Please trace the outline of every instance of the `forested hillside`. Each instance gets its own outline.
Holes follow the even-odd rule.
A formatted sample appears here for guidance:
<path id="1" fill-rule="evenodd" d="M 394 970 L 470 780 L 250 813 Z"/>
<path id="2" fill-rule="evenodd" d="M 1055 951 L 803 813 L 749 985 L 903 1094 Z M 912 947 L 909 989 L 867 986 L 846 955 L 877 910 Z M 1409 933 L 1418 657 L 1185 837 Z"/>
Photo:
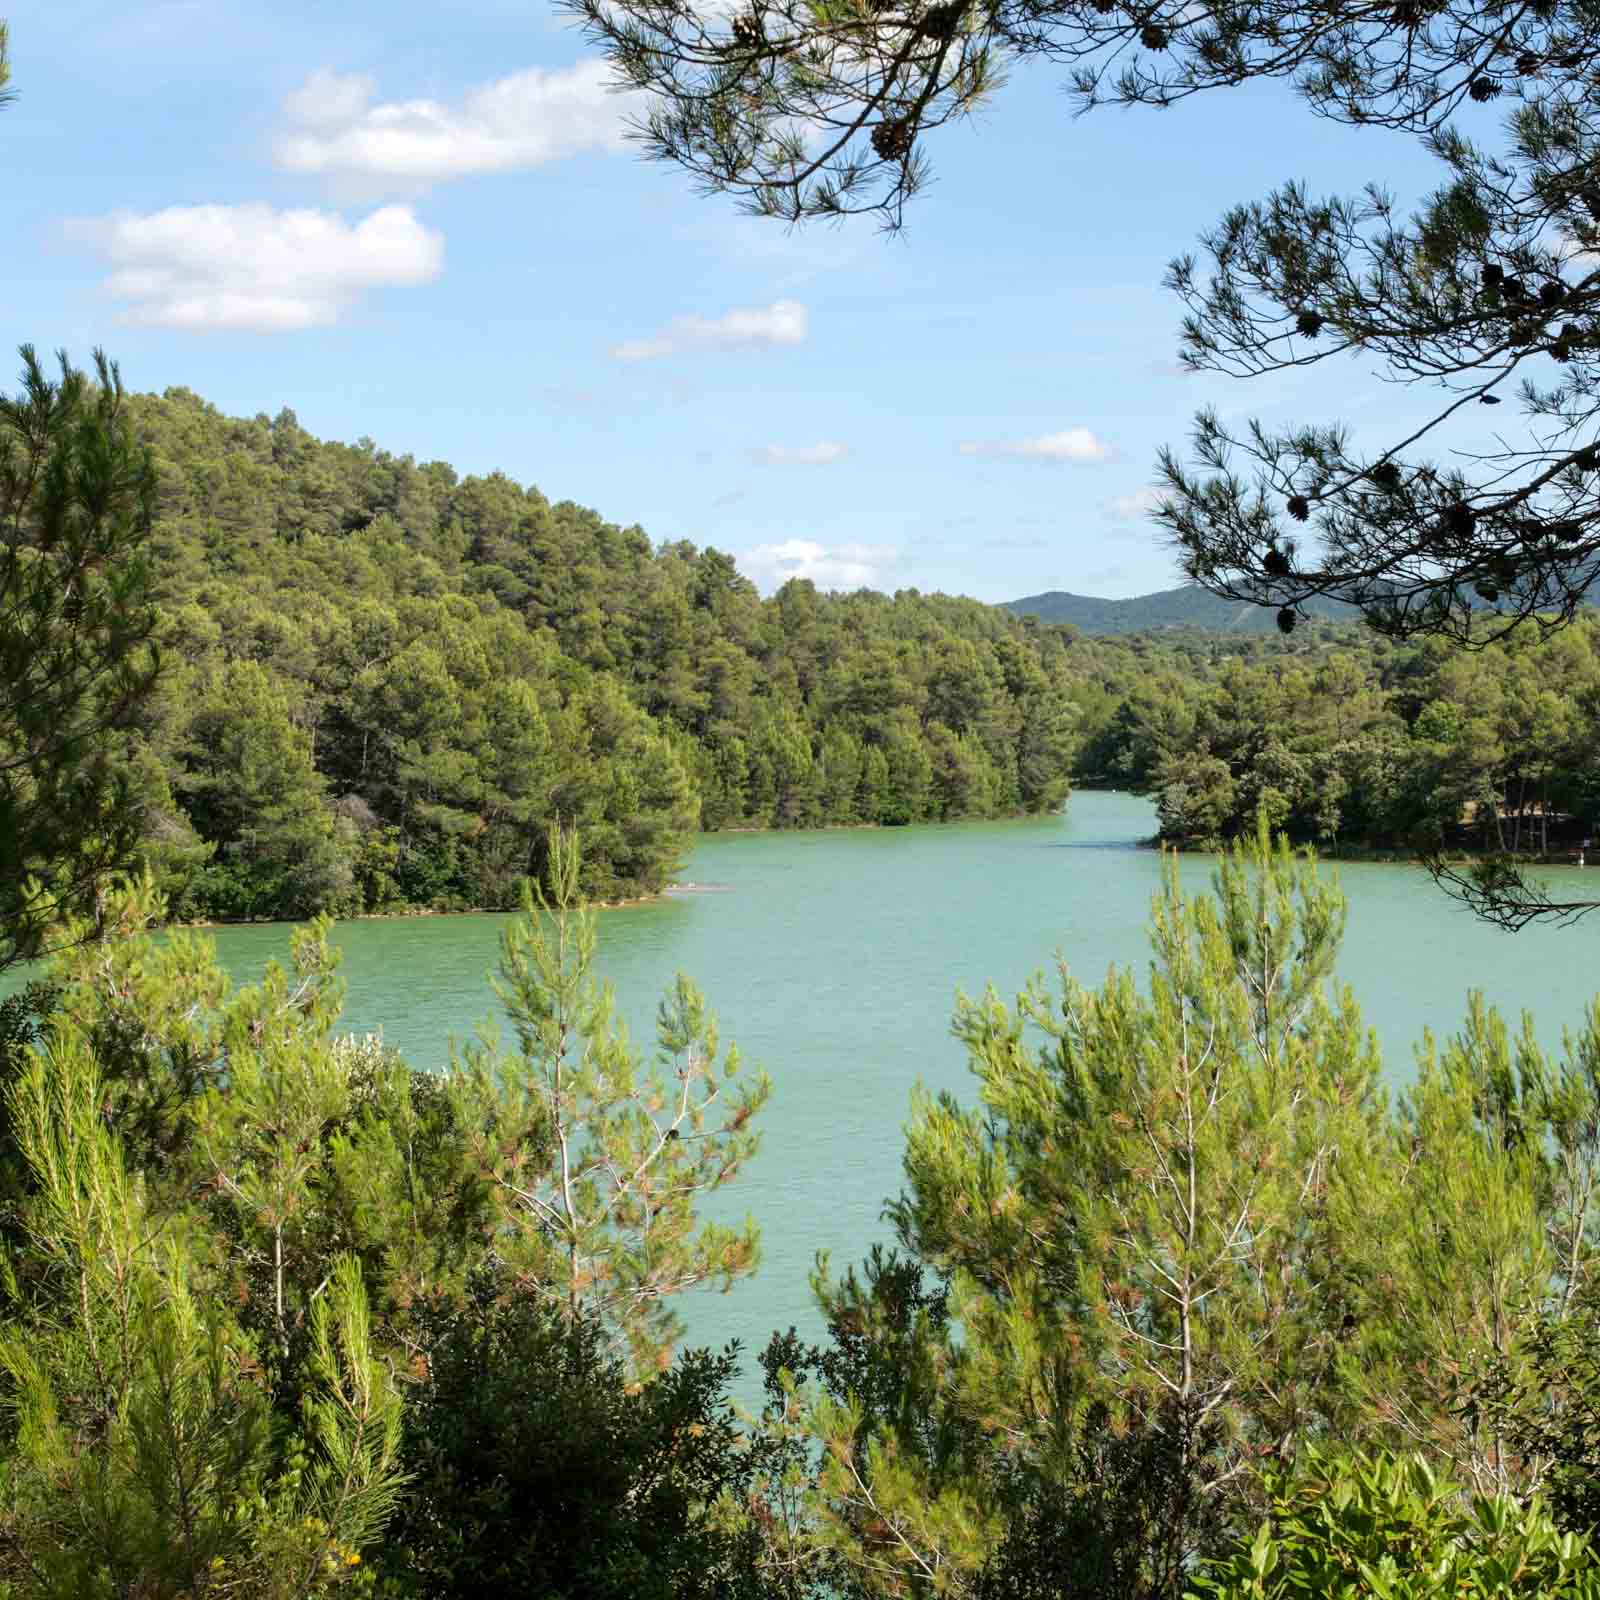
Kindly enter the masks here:
<path id="1" fill-rule="evenodd" d="M 892 824 L 1045 812 L 1063 803 L 1070 778 L 1152 793 L 1165 839 L 1189 845 L 1239 835 L 1264 803 L 1275 826 L 1328 847 L 1402 844 L 1420 838 L 1529 850 L 1584 829 L 1600 801 L 1600 633 L 1591 619 L 1545 647 L 1521 637 L 1479 652 L 1444 644 L 1394 645 L 1354 626 L 1314 619 L 1289 637 L 1180 631 L 1101 639 L 963 599 L 917 593 L 828 595 L 797 579 L 764 601 L 725 553 L 667 543 L 499 476 L 460 478 L 448 465 L 313 439 L 290 414 L 230 420 L 186 390 L 129 401 L 159 471 L 159 513 L 152 547 L 166 668 L 154 707 L 124 739 L 124 761 L 143 799 L 148 854 L 179 915 L 226 918 L 515 905 L 523 877 L 543 878 L 549 824 L 576 824 L 585 842 L 585 894 L 608 900 L 655 892 L 672 876 L 696 828 Z"/>
<path id="2" fill-rule="evenodd" d="M 1294 839 L 1327 849 L 1437 846 L 1531 854 L 1570 847 L 1593 833 L 1600 813 L 1600 614 L 1587 610 L 1562 633 L 1541 643 L 1531 627 L 1471 650 L 1442 641 L 1400 645 L 1358 627 L 1320 625 L 1279 646 L 1227 646 L 1212 638 L 1131 643 L 1144 651 L 1143 666 L 1114 685 L 1081 724 L 1078 780 L 1147 792 L 1157 800 L 1162 837 L 1176 844 L 1199 844 L 1250 833 L 1259 810 Z"/>
<path id="3" fill-rule="evenodd" d="M 160 470 L 160 512 L 153 546 L 168 668 L 152 718 L 128 740 L 127 757 L 145 796 L 150 850 L 179 913 L 223 917 L 515 903 L 523 875 L 542 876 L 548 824 L 576 824 L 585 843 L 585 892 L 608 899 L 656 891 L 670 877 L 694 828 L 912 822 L 1045 811 L 1063 802 L 1073 747 L 1067 636 L 970 601 L 907 593 L 826 596 L 799 580 L 764 602 L 727 555 L 683 543 L 665 545 L 500 476 L 460 478 L 449 466 L 311 438 L 291 413 L 231 420 L 186 390 L 129 402 Z"/>

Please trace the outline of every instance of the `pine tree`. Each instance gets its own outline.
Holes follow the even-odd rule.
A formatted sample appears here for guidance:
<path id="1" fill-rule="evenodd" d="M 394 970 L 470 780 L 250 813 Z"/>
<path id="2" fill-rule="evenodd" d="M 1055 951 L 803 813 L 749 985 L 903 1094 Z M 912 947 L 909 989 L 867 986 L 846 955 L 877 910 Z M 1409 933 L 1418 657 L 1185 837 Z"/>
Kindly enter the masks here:
<path id="1" fill-rule="evenodd" d="M 0 1542 L 0 1577 L 16 1596 L 188 1600 L 247 1594 L 273 1600 L 307 1600 L 355 1577 L 363 1549 L 377 1535 L 398 1490 L 400 1402 L 371 1341 L 365 1290 L 353 1259 L 337 1259 L 311 1309 L 301 1413 L 291 1427 L 276 1422 L 251 1341 L 219 1296 L 204 1294 L 205 1270 L 191 1231 L 159 1211 L 102 1115 L 105 1090 L 89 1035 L 69 1018 L 57 1017 L 48 1043 L 34 1049 L 10 1094 L 11 1119 L 34 1185 L 22 1213 L 24 1243 L 3 1263 L 8 1315 L 0 1335 L 9 1449 L 3 1470 L 7 1514 Z"/>
<path id="2" fill-rule="evenodd" d="M 1077 1526 L 1106 1570 L 1124 1570 L 1129 1595 L 1162 1594 L 1209 1533 L 1226 1524 L 1256 1456 L 1356 1417 L 1332 1364 L 1339 1334 L 1326 1289 L 1336 1172 L 1381 1134 L 1378 1057 L 1351 996 L 1329 988 L 1345 914 L 1342 896 L 1263 829 L 1222 861 L 1211 897 L 1187 897 L 1172 866 L 1154 911 L 1148 992 L 1120 972 L 1092 991 L 1065 977 L 1055 994 L 1036 979 L 1011 1008 L 993 994 L 959 1004 L 954 1025 L 980 1085 L 981 1109 L 964 1109 L 952 1094 L 916 1096 L 905 1155 L 906 1190 L 890 1210 L 910 1260 L 934 1274 L 943 1294 L 906 1320 L 907 1286 L 880 1264 L 816 1286 L 827 1317 L 901 1374 L 898 1402 L 886 1408 L 858 1389 L 796 1389 L 790 1418 L 822 1446 L 809 1538 L 831 1550 L 869 1595 L 994 1594 L 1060 1556 L 1051 1525 Z"/>
<path id="3" fill-rule="evenodd" d="M 921 1102 L 907 1144 L 908 1193 L 897 1213 L 906 1243 L 954 1274 L 953 1307 L 974 1340 L 965 1382 L 992 1426 L 1036 1430 L 1075 1395 L 1107 1400 L 1159 1426 L 1168 1405 L 1190 1425 L 1223 1424 L 1228 1446 L 1207 1472 L 1220 1487 L 1252 1450 L 1293 1435 L 1321 1406 L 1310 1385 L 1325 1334 L 1315 1292 L 1325 1240 L 1324 1205 L 1335 1166 L 1370 1139 L 1379 1064 L 1352 997 L 1326 995 L 1345 915 L 1338 892 L 1266 839 L 1265 822 L 1255 843 L 1224 858 L 1212 898 L 1186 898 L 1173 875 L 1155 910 L 1149 995 L 1120 974 L 1095 993 L 1066 980 L 1057 1001 L 1035 985 L 1011 1011 L 994 997 L 961 1006 L 956 1023 L 982 1081 L 985 1117 L 932 1099 Z M 1023 1040 L 1030 1023 L 1048 1040 L 1037 1054 Z"/>
<path id="4" fill-rule="evenodd" d="M 700 1284 L 730 1285 L 757 1265 L 758 1235 L 754 1221 L 732 1228 L 698 1220 L 696 1202 L 732 1181 L 760 1142 L 752 1122 L 771 1092 L 764 1072 L 737 1088 L 738 1054 L 732 1049 L 720 1062 L 717 1027 L 693 983 L 681 974 L 658 1008 L 656 1063 L 647 1068 L 615 1020 L 613 994 L 595 977 L 596 915 L 579 905 L 580 859 L 576 840 L 553 830 L 548 847 L 553 896 L 525 899 L 525 915 L 503 934 L 499 995 L 516 1033 L 516 1053 L 503 1055 L 492 1033 L 467 1048 L 452 1069 L 458 1119 L 471 1138 L 472 1160 L 495 1200 L 497 1254 L 534 1294 L 599 1319 L 642 1372 L 666 1364 L 680 1328 L 670 1298 Z"/>
<path id="5" fill-rule="evenodd" d="M 1321 0 L 1259 8 L 1222 0 L 1039 0 L 1021 8 L 991 0 L 917 0 L 892 8 L 870 1 L 767 0 L 711 11 L 632 0 L 565 0 L 625 84 L 645 92 L 639 131 L 648 154 L 686 167 L 709 191 L 735 194 L 754 213 L 792 223 L 867 213 L 893 229 L 927 180 L 937 130 L 965 119 L 993 95 L 1009 61 L 1039 58 L 1065 69 L 1077 105 L 1163 106 L 1263 79 L 1287 81 L 1317 117 L 1408 134 L 1438 163 L 1439 186 L 1408 217 L 1376 182 L 1325 198 L 1294 184 L 1231 211 L 1167 272 L 1185 312 L 1179 352 L 1186 367 L 1245 378 L 1355 356 L 1418 396 L 1414 415 L 1386 448 L 1358 449 L 1342 423 L 1232 426 L 1211 410 L 1196 418 L 1192 467 L 1173 450 L 1162 454 L 1165 495 L 1154 517 L 1174 539 L 1188 574 L 1215 593 L 1272 607 L 1286 633 L 1315 596 L 1349 601 L 1391 634 L 1480 635 L 1529 617 L 1545 628 L 1567 622 L 1600 570 L 1595 403 L 1600 393 L 1600 283 L 1590 256 L 1600 237 L 1599 141 L 1590 78 L 1600 26 L 1581 0 L 1547 0 L 1508 11 L 1459 0 L 1355 8 Z M 1497 134 L 1471 137 L 1452 121 L 1459 110 L 1493 104 L 1508 108 Z M 1520 433 L 1486 410 L 1509 398 L 1527 421 Z M 1427 451 L 1449 423 L 1450 457 Z"/>
<path id="6" fill-rule="evenodd" d="M 159 662 L 150 642 L 155 626 L 148 569 L 141 554 L 154 513 L 155 477 L 149 454 L 134 435 L 117 369 L 98 351 L 93 381 L 61 357 L 59 379 L 48 379 L 31 346 L 23 346 L 20 393 L 0 397 L 0 970 L 40 954 L 62 922 L 93 906 L 99 885 L 110 872 L 132 865 L 141 830 L 138 800 L 114 758 L 118 733 L 134 723 L 155 682 Z"/>

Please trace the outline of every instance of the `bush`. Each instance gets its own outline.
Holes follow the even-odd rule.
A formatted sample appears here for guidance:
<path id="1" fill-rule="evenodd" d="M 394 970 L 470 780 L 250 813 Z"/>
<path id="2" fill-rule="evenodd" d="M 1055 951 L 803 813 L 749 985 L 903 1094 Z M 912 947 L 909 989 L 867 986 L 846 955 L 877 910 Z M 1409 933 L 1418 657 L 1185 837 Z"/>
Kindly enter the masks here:
<path id="1" fill-rule="evenodd" d="M 1559 1531 L 1541 1502 L 1523 1506 L 1508 1496 L 1469 1495 L 1417 1456 L 1331 1457 L 1310 1450 L 1296 1468 L 1273 1468 L 1262 1475 L 1269 1513 L 1250 1540 L 1240 1540 L 1231 1553 L 1203 1568 L 1190 1593 L 1197 1600 L 1296 1600 L 1313 1595 L 1331 1600 L 1370 1595 L 1379 1600 L 1475 1600 L 1558 1597 L 1562 1600 L 1600 1600 L 1600 1567 L 1586 1537 Z"/>
<path id="2" fill-rule="evenodd" d="M 412 1476 L 387 1532 L 383 1592 L 396 1597 L 539 1596 L 543 1600 L 730 1600 L 757 1594 L 751 1535 L 724 1532 L 715 1511 L 719 1496 L 744 1494 L 751 1465 L 725 1391 L 736 1365 L 736 1352 L 686 1351 L 671 1368 L 642 1383 L 632 1382 L 595 1319 L 567 1314 L 520 1291 L 500 1273 L 476 1276 L 464 1305 L 443 1305 L 422 1318 L 425 1372 L 408 1398 L 401 1466 Z"/>

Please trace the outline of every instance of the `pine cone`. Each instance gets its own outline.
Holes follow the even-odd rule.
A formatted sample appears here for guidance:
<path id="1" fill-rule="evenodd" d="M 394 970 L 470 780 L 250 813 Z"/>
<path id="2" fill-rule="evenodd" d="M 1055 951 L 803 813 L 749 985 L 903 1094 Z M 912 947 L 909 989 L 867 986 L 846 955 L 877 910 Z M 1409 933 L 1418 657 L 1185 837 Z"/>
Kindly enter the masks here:
<path id="1" fill-rule="evenodd" d="M 1496 79 L 1481 75 L 1470 81 L 1467 91 L 1473 100 L 1480 103 L 1485 103 L 1497 97 L 1501 92 L 1501 86 Z"/>
<path id="2" fill-rule="evenodd" d="M 1298 333 L 1304 336 L 1314 338 L 1319 334 L 1324 324 L 1324 318 L 1314 311 L 1302 310 L 1297 316 L 1295 326 Z"/>
<path id="3" fill-rule="evenodd" d="M 1140 42 L 1145 48 L 1153 51 L 1165 49 L 1169 42 L 1169 36 L 1166 30 L 1155 24 L 1148 24 L 1142 28 L 1140 35 Z"/>
<path id="4" fill-rule="evenodd" d="M 888 119 L 874 126 L 871 137 L 872 146 L 876 154 L 885 161 L 901 161 L 910 153 L 914 137 L 914 131 L 908 119 Z"/>
<path id="5" fill-rule="evenodd" d="M 1289 515 L 1298 521 L 1306 521 L 1310 513 L 1309 501 L 1304 496 L 1296 495 L 1289 498 L 1286 504 L 1286 509 Z"/>
<path id="6" fill-rule="evenodd" d="M 949 3 L 932 8 L 925 14 L 918 31 L 925 37 L 948 39 L 954 36 L 965 9 L 964 0 L 949 0 Z"/>
<path id="7" fill-rule="evenodd" d="M 1289 635 L 1294 631 L 1298 620 L 1297 614 L 1292 607 L 1284 607 L 1278 611 L 1276 619 L 1277 627 L 1282 634 Z"/>

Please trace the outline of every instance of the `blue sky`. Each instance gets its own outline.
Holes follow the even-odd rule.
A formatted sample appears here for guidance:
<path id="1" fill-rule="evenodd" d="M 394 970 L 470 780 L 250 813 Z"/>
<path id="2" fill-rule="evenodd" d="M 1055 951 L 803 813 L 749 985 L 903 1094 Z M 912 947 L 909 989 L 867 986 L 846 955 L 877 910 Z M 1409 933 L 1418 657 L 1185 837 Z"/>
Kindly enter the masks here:
<path id="1" fill-rule="evenodd" d="M 1415 399 L 1358 370 L 1304 372 L 1251 384 L 1175 374 L 1177 303 L 1159 288 L 1163 266 L 1226 208 L 1293 177 L 1341 191 L 1374 177 L 1415 201 L 1436 176 L 1403 139 L 1320 124 L 1270 85 L 1158 112 L 1103 112 L 1074 121 L 1055 72 L 1021 67 L 982 115 L 929 141 L 936 179 L 894 239 L 860 224 L 792 233 L 695 194 L 684 174 L 640 159 L 619 137 L 623 109 L 575 32 L 536 0 L 384 1 L 0 0 L 11 25 L 15 103 L 0 114 L 8 220 L 0 341 L 111 352 L 135 389 L 190 386 L 230 414 L 294 410 L 308 429 L 482 472 L 497 469 L 662 539 L 685 538 L 731 551 L 765 590 L 795 571 L 828 585 L 939 588 L 996 601 L 1051 588 L 1127 596 L 1173 583 L 1172 563 L 1142 513 L 1158 445 L 1185 440 L 1195 407 L 1381 426 L 1413 414 Z"/>

